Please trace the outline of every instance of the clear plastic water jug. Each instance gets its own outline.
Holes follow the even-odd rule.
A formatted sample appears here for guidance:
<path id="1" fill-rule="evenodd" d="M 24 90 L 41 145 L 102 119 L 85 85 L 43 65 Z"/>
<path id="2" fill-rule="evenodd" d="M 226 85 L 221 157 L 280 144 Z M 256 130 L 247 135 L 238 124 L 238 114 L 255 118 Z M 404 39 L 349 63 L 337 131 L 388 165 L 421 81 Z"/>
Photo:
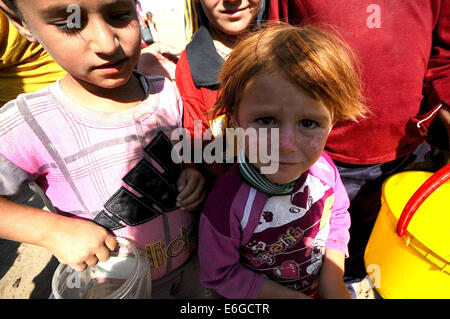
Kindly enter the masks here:
<path id="1" fill-rule="evenodd" d="M 80 272 L 74 270 L 69 266 L 61 263 L 57 268 L 53 276 L 52 283 L 52 296 L 49 298 L 64 299 L 145 299 L 151 297 L 151 281 L 150 268 L 143 257 L 132 243 L 124 238 L 116 237 L 118 243 L 115 250 L 110 254 L 110 258 L 105 262 L 100 262 L 94 266 L 89 267 L 85 270 Z"/>

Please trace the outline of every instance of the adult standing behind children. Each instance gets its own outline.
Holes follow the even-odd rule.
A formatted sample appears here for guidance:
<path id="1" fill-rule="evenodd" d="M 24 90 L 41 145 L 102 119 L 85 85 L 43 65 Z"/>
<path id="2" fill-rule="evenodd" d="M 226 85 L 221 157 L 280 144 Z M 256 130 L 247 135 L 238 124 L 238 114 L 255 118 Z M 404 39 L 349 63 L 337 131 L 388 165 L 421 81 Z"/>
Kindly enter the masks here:
<path id="1" fill-rule="evenodd" d="M 419 163 L 421 168 L 435 170 L 444 164 L 438 159 L 424 156 L 427 151 L 427 145 L 420 145 L 425 141 L 416 126 L 417 120 L 426 118 L 442 104 L 439 115 L 433 122 L 433 126 L 440 126 L 439 119 L 450 129 L 449 111 L 450 99 L 450 0 L 399 1 L 295 0 L 290 1 L 269 0 L 268 19 L 288 21 L 293 24 L 314 23 L 332 25 L 351 46 L 361 61 L 367 104 L 373 114 L 357 123 L 342 122 L 335 125 L 328 139 L 326 150 L 336 162 L 352 202 L 350 210 L 352 220 L 349 263 L 345 266 L 349 278 L 360 278 L 365 275 L 363 260 L 363 252 L 379 209 L 380 187 L 385 178 L 395 172 Z M 443 147 L 448 147 L 445 128 L 432 137 Z M 425 103 L 429 107 L 425 110 L 421 109 L 422 93 L 425 81 L 426 95 Z M 421 111 L 427 114 L 420 118 Z"/>
<path id="2" fill-rule="evenodd" d="M 175 75 L 176 83 L 183 101 L 184 113 L 184 126 L 193 136 L 194 130 L 194 121 L 202 120 L 202 132 L 210 127 L 210 119 L 206 114 L 212 107 L 216 101 L 218 94 L 218 75 L 224 61 L 242 34 L 248 31 L 255 20 L 262 5 L 262 0 L 247 0 L 241 1 L 219 0 L 199 0 L 208 19 L 209 25 L 202 25 L 194 35 L 192 41 L 187 45 L 178 62 Z"/>
<path id="3" fill-rule="evenodd" d="M 156 24 L 153 19 L 153 14 L 149 11 L 147 11 L 145 15 L 144 23 L 145 23 L 151 32 L 152 37 L 154 42 L 160 41 L 159 40 Z"/>
<path id="4" fill-rule="evenodd" d="M 39 43 L 31 43 L 21 35 L 8 19 L 6 15 L 0 9 L 0 107 L 10 100 L 14 99 L 19 94 L 25 92 L 33 92 L 50 84 L 63 77 L 65 72 L 61 67 L 57 65 Z"/>
<path id="5" fill-rule="evenodd" d="M 182 115 L 181 103 L 176 89 L 169 80 L 159 77 L 145 77 L 134 71 L 140 55 L 140 31 L 134 0 L 115 2 L 104 0 L 80 0 L 75 7 L 70 0 L 49 1 L 7 0 L 0 3 L 19 32 L 32 42 L 39 42 L 67 73 L 62 79 L 47 87 L 32 93 L 20 95 L 0 109 L 0 212 L 0 237 L 43 246 L 53 253 L 60 261 L 81 270 L 107 259 L 116 244 L 115 236 L 127 237 L 145 252 L 152 271 L 152 297 L 202 297 L 203 289 L 199 284 L 195 256 L 194 230 L 197 218 L 189 211 L 194 211 L 202 204 L 204 179 L 195 168 L 176 165 L 170 158 L 172 143 L 169 138 L 172 130 L 181 127 Z M 6 198 L 18 192 L 22 184 L 32 180 L 43 188 L 58 214 L 14 203 Z M 81 14 L 80 25 L 69 24 L 69 15 L 75 11 Z"/>

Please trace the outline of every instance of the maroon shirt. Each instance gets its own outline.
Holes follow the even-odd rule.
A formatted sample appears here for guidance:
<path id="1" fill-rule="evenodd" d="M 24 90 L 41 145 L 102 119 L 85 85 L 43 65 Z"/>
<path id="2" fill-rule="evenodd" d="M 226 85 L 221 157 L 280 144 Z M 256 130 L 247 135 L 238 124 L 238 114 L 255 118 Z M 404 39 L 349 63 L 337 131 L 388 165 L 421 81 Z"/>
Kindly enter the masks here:
<path id="1" fill-rule="evenodd" d="M 354 164 L 374 164 L 387 162 L 408 154 L 424 141 L 415 126 L 413 118 L 419 115 L 424 81 L 429 84 L 435 100 L 428 107 L 434 107 L 439 101 L 450 105 L 450 0 L 404 0 L 400 1 L 384 0 L 375 1 L 369 0 L 271 0 L 269 6 L 268 18 L 281 20 L 296 24 L 310 22 L 315 24 L 325 23 L 336 28 L 341 35 L 351 46 L 361 62 L 365 89 L 366 102 L 373 114 L 358 123 L 346 121 L 336 124 L 327 142 L 327 152 L 337 161 Z"/>

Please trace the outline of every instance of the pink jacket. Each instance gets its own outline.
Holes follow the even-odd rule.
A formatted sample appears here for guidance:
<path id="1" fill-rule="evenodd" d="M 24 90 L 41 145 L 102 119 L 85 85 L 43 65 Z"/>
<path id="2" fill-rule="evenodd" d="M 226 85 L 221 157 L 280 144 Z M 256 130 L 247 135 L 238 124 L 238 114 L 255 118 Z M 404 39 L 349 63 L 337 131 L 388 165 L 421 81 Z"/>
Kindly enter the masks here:
<path id="1" fill-rule="evenodd" d="M 303 175 L 291 194 L 271 196 L 253 188 L 242 179 L 237 164 L 218 180 L 206 203 L 200 222 L 199 254 L 201 269 L 201 281 L 206 286 L 212 288 L 227 298 L 257 298 L 265 275 L 273 280 L 313 296 L 317 291 L 318 278 L 322 257 L 326 249 L 338 249 L 348 256 L 347 246 L 349 239 L 350 216 L 348 212 L 349 200 L 336 168 L 329 156 L 323 153 L 322 157 Z"/>

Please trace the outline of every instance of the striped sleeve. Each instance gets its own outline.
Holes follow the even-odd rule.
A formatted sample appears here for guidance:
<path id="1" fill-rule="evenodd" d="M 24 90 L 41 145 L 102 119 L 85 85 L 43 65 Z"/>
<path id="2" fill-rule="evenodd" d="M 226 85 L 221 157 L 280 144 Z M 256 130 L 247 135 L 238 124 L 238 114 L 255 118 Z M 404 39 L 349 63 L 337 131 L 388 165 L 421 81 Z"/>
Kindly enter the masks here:
<path id="1" fill-rule="evenodd" d="M 9 196 L 17 194 L 20 190 L 22 184 L 26 182 L 34 179 L 33 175 L 18 166 L 12 161 L 14 158 L 14 154 L 20 152 L 20 146 L 15 143 L 15 140 L 11 139 L 11 132 L 25 127 L 23 117 L 18 111 L 16 101 L 18 100 L 14 100 L 9 102 L 0 109 L 0 196 Z M 22 140 L 25 134 L 21 134 Z"/>
<path id="2" fill-rule="evenodd" d="M 344 253 L 347 257 L 349 256 L 348 245 L 350 239 L 349 230 L 351 221 L 348 209 L 350 205 L 350 201 L 345 188 L 342 182 L 338 171 L 331 158 L 324 152 L 321 157 L 310 170 L 310 172 L 332 187 L 334 192 L 334 202 L 332 208 L 329 224 L 330 224 L 330 230 L 325 244 L 325 248 L 338 250 Z"/>

